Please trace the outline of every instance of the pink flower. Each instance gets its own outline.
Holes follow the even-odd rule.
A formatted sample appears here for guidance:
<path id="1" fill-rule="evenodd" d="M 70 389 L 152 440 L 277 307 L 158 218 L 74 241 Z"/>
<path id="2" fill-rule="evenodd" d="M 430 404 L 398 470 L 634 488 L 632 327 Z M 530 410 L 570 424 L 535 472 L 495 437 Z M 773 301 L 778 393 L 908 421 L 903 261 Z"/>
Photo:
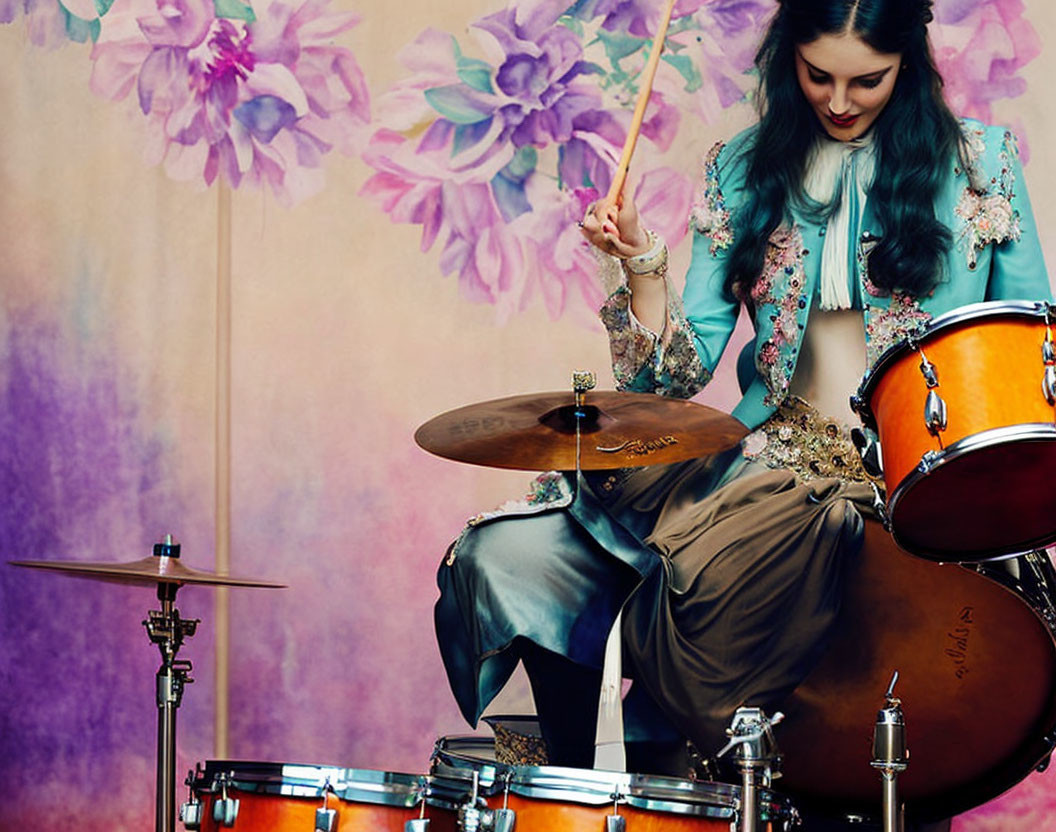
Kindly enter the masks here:
<path id="1" fill-rule="evenodd" d="M 349 50 L 331 45 L 333 38 L 358 23 L 355 15 L 326 13 L 326 0 L 304 0 L 294 5 L 273 0 L 257 18 L 247 6 L 243 19 L 217 18 L 212 0 L 121 0 L 103 20 L 102 32 L 93 52 L 92 88 L 99 94 L 117 101 L 135 88 L 141 112 L 149 119 L 153 141 L 147 157 L 164 164 L 170 175 L 180 179 L 202 178 L 209 185 L 220 175 L 232 186 L 267 183 L 285 204 L 298 202 L 322 188 L 321 157 L 335 146 L 348 154 L 357 150 L 369 117 L 369 98 L 363 75 Z"/>
<path id="2" fill-rule="evenodd" d="M 1037 33 L 1025 18 L 1022 0 L 953 0 L 946 4 L 938 4 L 937 17 L 930 32 L 935 51 L 937 63 L 946 83 L 945 92 L 952 108 L 958 115 L 977 118 L 986 123 L 992 122 L 992 102 L 1003 99 L 1019 97 L 1026 89 L 1026 80 L 1018 74 L 1027 64 L 1040 54 L 1041 44 Z"/>

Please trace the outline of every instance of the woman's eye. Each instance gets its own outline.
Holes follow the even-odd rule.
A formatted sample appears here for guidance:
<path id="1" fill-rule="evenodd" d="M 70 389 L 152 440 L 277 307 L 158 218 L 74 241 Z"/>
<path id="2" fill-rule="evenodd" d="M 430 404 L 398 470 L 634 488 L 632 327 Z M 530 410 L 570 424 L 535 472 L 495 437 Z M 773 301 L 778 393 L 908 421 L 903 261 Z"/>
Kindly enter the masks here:
<path id="1" fill-rule="evenodd" d="M 814 73 L 809 73 L 809 77 L 812 82 L 816 84 L 822 84 L 827 83 L 829 79 L 827 75 L 821 75 Z"/>
<path id="2" fill-rule="evenodd" d="M 880 83 L 882 79 L 880 78 L 873 78 L 869 79 L 859 79 L 858 84 L 862 87 L 868 89 L 872 89 L 877 87 Z"/>

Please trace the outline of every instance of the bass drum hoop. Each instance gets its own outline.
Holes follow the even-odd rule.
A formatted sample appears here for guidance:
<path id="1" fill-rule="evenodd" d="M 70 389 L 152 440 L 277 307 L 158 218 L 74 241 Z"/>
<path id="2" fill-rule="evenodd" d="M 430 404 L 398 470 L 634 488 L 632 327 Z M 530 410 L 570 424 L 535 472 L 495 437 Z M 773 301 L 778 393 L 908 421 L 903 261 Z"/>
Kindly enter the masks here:
<path id="1" fill-rule="evenodd" d="M 900 482 L 888 500 L 888 514 L 891 520 L 891 531 L 895 541 L 907 551 L 915 555 L 940 562 L 959 562 L 955 552 L 948 549 L 938 549 L 906 538 L 898 521 L 899 504 L 911 494 L 915 487 L 947 466 L 979 452 L 1020 442 L 1056 442 L 1056 424 L 1042 423 L 1023 423 L 984 430 L 964 437 L 932 455 L 928 460 L 924 461 Z M 1056 538 L 1056 529 L 1048 533 L 1013 544 L 1010 551 L 1008 546 L 971 551 L 972 558 L 964 558 L 963 563 L 981 559 L 996 560 L 1017 557 L 1053 543 Z"/>
<path id="2" fill-rule="evenodd" d="M 408 808 L 416 808 L 429 793 L 429 778 L 425 775 L 321 765 L 235 760 L 209 760 L 193 780 L 192 789 L 198 795 L 221 793 L 221 781 L 229 791 L 273 796 L 322 799 L 326 795 L 351 803 Z"/>

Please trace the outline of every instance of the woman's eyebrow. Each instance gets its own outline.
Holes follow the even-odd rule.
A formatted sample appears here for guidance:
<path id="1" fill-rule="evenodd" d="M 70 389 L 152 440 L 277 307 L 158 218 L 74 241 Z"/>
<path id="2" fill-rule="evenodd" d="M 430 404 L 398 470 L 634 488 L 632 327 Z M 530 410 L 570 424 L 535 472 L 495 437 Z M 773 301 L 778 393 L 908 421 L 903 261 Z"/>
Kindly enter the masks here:
<path id="1" fill-rule="evenodd" d="M 857 76 L 852 80 L 877 79 L 881 79 L 889 73 L 892 67 L 889 66 L 883 69 Z M 810 70 L 818 74 L 825 75 L 829 75 L 830 73 L 813 65 L 808 61 L 799 52 L 799 56 Z"/>

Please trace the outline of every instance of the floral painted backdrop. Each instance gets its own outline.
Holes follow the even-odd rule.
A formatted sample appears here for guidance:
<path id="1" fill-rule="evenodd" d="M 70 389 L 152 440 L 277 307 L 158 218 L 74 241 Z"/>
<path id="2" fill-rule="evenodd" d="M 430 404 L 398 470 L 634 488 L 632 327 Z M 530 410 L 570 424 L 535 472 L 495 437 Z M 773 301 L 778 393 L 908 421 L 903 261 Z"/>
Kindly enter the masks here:
<path id="1" fill-rule="evenodd" d="M 166 531 L 180 535 L 190 564 L 210 569 L 214 304 L 219 182 L 233 192 L 233 570 L 288 581 L 283 593 L 232 595 L 232 755 L 421 772 L 434 736 L 466 731 L 446 689 L 431 631 L 432 571 L 466 516 L 518 494 L 526 476 L 470 468 L 430 457 L 413 446 L 413 429 L 434 414 L 472 401 L 566 386 L 568 370 L 591 366 L 606 377 L 607 349 L 594 317 L 602 292 L 574 222 L 611 180 L 662 4 L 648 0 L 462 0 L 443 4 L 398 0 L 0 0 L 0 218 L 7 232 L 0 267 L 0 391 L 6 442 L 0 446 L 0 556 L 133 560 Z M 0 567 L 0 829 L 144 829 L 152 823 L 155 653 L 138 627 L 151 593 L 22 574 Z M 678 0 L 630 180 L 645 219 L 675 246 L 683 239 L 699 155 L 752 118 L 754 48 L 775 0 Z M 954 110 L 1018 130 L 1041 228 L 1056 223 L 1055 164 L 1044 139 L 1056 126 L 1051 90 L 1056 12 L 1045 0 L 937 0 L 932 36 Z M 211 596 L 186 589 L 180 605 L 204 625 L 185 650 L 197 667 L 180 716 L 181 769 L 211 755 Z M 958 831 L 1056 829 L 1048 773 L 956 822 Z M 735 400 L 730 372 L 704 395 L 727 411 Z M 1045 233 L 1048 261 L 1056 264 L 1056 237 Z"/>

